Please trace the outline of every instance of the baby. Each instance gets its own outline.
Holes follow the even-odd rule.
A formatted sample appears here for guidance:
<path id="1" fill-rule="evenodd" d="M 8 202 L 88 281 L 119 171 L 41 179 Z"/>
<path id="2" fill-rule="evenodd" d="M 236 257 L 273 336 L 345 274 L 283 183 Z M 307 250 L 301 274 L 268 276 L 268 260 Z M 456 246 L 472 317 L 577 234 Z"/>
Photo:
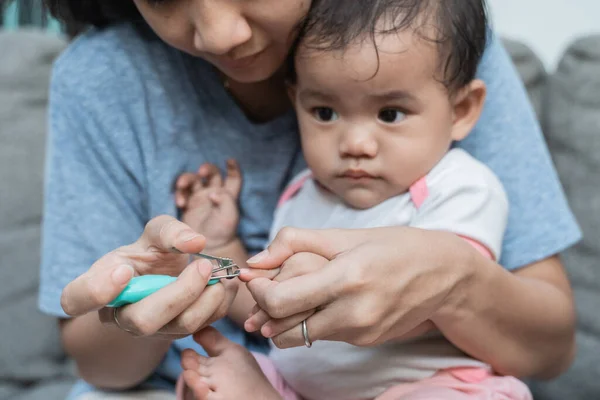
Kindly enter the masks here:
<path id="1" fill-rule="evenodd" d="M 308 168 L 293 179 L 281 197 L 272 226 L 271 239 L 285 226 L 313 229 L 332 228 L 369 228 L 400 225 L 456 233 L 490 259 L 499 259 L 509 206 L 502 185 L 488 168 L 452 144 L 465 138 L 476 124 L 482 110 L 486 93 L 485 84 L 474 76 L 486 44 L 486 17 L 484 0 L 375 0 L 371 1 L 323 0 L 313 2 L 313 12 L 307 19 L 299 37 L 290 74 L 290 96 L 297 112 L 303 149 Z M 212 357 L 193 364 L 189 385 L 197 398 L 220 399 L 308 399 L 312 400 L 474 398 L 529 399 L 530 395 L 524 384 L 514 378 L 493 375 L 488 365 L 463 353 L 436 331 L 409 342 L 395 342 L 373 347 L 358 347 L 342 342 L 317 341 L 311 348 L 273 349 L 269 357 L 252 355 L 213 332 L 214 340 L 201 343 Z M 210 178 L 197 183 L 182 202 L 184 222 L 206 235 L 210 247 L 240 253 L 235 231 L 238 215 L 236 204 L 241 178 L 237 164 L 229 161 L 227 177 L 223 183 L 215 166 L 204 166 L 202 175 Z M 233 314 L 248 315 L 253 305 L 251 301 L 235 301 Z M 239 296 L 248 296 L 242 287 Z"/>

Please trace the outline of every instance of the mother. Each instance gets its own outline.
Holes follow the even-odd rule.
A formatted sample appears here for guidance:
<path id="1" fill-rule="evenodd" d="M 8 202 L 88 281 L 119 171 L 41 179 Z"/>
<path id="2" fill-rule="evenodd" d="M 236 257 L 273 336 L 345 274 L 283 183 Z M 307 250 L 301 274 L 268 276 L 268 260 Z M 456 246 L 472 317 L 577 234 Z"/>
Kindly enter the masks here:
<path id="1" fill-rule="evenodd" d="M 63 341 L 84 380 L 98 388 L 122 390 L 140 385 L 171 390 L 179 372 L 180 349 L 196 346 L 187 335 L 211 323 L 231 339 L 257 351 L 265 345 L 237 327 L 244 315 L 223 319 L 237 291 L 236 283 L 229 282 L 204 289 L 211 267 L 198 261 L 189 265 L 185 254 L 202 250 L 205 239 L 172 217 L 177 214 L 173 196 L 175 178 L 207 162 L 223 166 L 227 158 L 236 158 L 245 172 L 238 237 L 253 254 L 264 247 L 274 205 L 287 180 L 303 167 L 294 119 L 281 75 L 296 27 L 311 6 L 308 0 L 46 0 L 57 16 L 98 27 L 75 41 L 56 63 L 51 84 L 50 127 L 40 302 L 41 310 L 60 318 Z M 296 251 L 310 250 L 328 258 L 347 250 L 357 276 L 374 276 L 374 282 L 402 282 L 402 304 L 438 304 L 473 304 L 489 306 L 462 317 L 479 319 L 474 332 L 454 329 L 452 341 L 505 374 L 552 376 L 568 366 L 573 348 L 573 315 L 568 284 L 556 254 L 577 241 L 580 233 L 568 208 L 522 86 L 500 43 L 493 38 L 479 72 L 489 88 L 489 100 L 479 127 L 462 146 L 493 169 L 506 185 L 512 209 L 501 262 L 513 275 L 470 252 L 444 235 L 402 229 L 380 230 L 369 236 L 359 232 L 333 233 L 294 233 L 273 244 L 270 258 L 263 259 L 263 268 L 275 265 Z M 318 339 L 328 337 L 359 343 L 402 337 L 417 318 L 392 300 L 398 287 L 388 285 L 376 295 L 368 288 L 332 292 L 309 281 L 304 290 L 328 301 L 330 310 L 364 308 L 366 294 L 378 313 L 357 315 L 351 326 L 344 320 L 334 322 L 335 332 L 327 332 L 327 323 L 310 331 Z M 181 277 L 175 284 L 115 314 L 103 307 L 121 291 L 133 274 L 167 273 Z M 283 300 L 272 296 L 264 308 L 281 317 L 301 311 Z M 280 338 L 282 344 L 303 344 L 294 328 Z M 427 266 L 419 280 L 407 275 L 411 265 Z M 255 287 L 257 296 L 267 298 L 267 288 Z M 455 314 L 448 312 L 448 326 L 456 326 Z M 73 397 L 91 389 L 80 384 Z M 468 282 L 476 282 L 476 290 L 463 290 Z M 545 307 L 559 310 L 545 315 Z"/>

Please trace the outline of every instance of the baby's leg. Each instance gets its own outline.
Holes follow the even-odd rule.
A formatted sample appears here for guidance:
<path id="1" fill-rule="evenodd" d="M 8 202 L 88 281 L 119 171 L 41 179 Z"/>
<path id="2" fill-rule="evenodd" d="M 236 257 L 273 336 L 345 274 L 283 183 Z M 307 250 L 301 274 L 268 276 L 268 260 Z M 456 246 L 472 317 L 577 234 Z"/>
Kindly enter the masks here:
<path id="1" fill-rule="evenodd" d="M 250 398 L 264 400 L 299 400 L 300 398 L 291 391 L 266 357 L 262 356 L 254 356 L 244 348 L 228 340 L 215 330 L 210 327 L 195 335 L 195 339 L 201 344 L 210 357 L 203 357 L 192 351 L 186 351 L 182 357 L 182 364 L 185 370 L 183 376 L 187 389 L 178 391 L 185 400 L 197 399 L 222 400 Z"/>
<path id="2" fill-rule="evenodd" d="M 390 389 L 375 400 L 505 400 L 533 400 L 531 393 L 524 383 L 513 377 L 496 376 L 483 369 L 473 368 L 463 368 L 440 372 L 430 379 L 408 384 L 399 385 Z"/>

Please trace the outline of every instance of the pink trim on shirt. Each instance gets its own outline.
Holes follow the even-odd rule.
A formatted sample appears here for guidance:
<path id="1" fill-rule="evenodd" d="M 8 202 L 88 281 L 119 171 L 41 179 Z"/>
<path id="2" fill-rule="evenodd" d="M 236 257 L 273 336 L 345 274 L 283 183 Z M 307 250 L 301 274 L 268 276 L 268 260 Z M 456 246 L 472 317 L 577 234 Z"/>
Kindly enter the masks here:
<path id="1" fill-rule="evenodd" d="M 307 173 L 296 181 L 291 184 L 285 189 L 278 202 L 277 207 L 281 207 L 284 203 L 291 199 L 302 187 L 307 180 L 312 177 L 312 173 Z"/>
<path id="2" fill-rule="evenodd" d="M 491 251 L 485 246 L 473 239 L 463 236 L 458 235 L 464 240 L 471 245 L 485 257 L 492 260 L 495 260 L 495 258 Z"/>
<path id="3" fill-rule="evenodd" d="M 427 186 L 426 177 L 423 177 L 415 182 L 410 186 L 409 191 L 411 198 L 417 209 L 421 207 L 429 195 L 429 190 Z"/>

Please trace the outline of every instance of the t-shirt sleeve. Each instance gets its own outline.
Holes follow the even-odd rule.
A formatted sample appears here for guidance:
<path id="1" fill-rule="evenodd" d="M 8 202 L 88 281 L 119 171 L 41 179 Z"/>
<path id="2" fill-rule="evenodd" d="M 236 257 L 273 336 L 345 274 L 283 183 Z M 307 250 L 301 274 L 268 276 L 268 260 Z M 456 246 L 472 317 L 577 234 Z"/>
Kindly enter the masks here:
<path id="1" fill-rule="evenodd" d="M 119 104 L 104 95 L 102 82 L 92 82 L 69 75 L 69 71 L 55 67 L 50 87 L 49 132 L 46 165 L 45 192 L 41 260 L 41 275 L 39 293 L 39 305 L 42 312 L 61 317 L 66 317 L 60 305 L 61 292 L 68 283 L 86 271 L 98 259 L 111 250 L 134 241 L 142 231 L 146 220 L 144 199 L 142 162 L 138 145 L 125 120 L 124 113 Z"/>
<path id="2" fill-rule="evenodd" d="M 411 226 L 423 229 L 451 232 L 462 237 L 476 246 L 481 246 L 496 260 L 500 259 L 508 212 L 508 201 L 502 186 L 496 177 L 483 165 L 473 161 L 460 167 L 453 165 L 440 171 L 436 171 L 426 178 L 428 195 L 418 209 Z"/>
<path id="3" fill-rule="evenodd" d="M 458 145 L 490 168 L 501 181 L 509 199 L 510 210 L 500 263 L 509 270 L 519 268 L 561 252 L 581 239 L 581 232 L 567 202 L 534 112 L 518 74 L 507 53 L 498 38 L 492 34 L 477 75 L 486 82 L 488 93 L 482 115 L 473 132 Z"/>

